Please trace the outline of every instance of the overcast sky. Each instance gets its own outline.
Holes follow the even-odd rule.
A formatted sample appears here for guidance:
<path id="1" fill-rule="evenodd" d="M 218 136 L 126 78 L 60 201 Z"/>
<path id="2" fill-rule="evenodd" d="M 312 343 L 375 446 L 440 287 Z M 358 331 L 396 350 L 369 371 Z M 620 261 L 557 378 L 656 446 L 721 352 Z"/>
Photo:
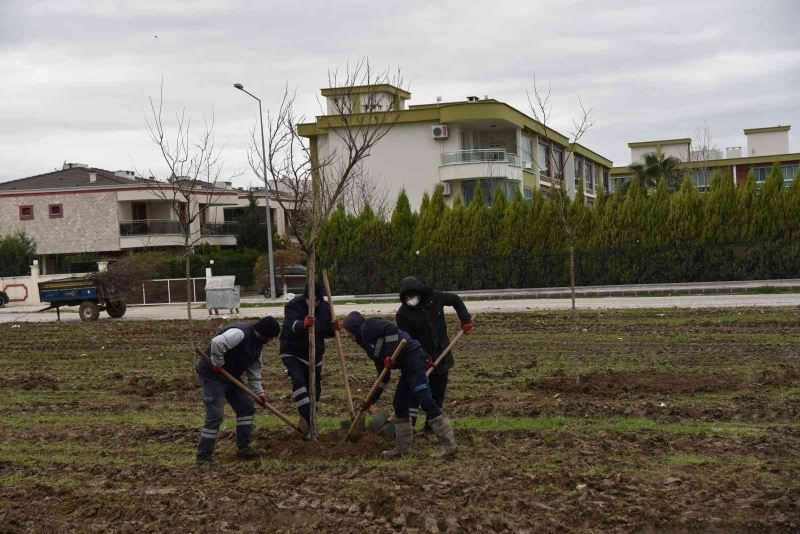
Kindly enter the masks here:
<path id="1" fill-rule="evenodd" d="M 167 172 L 145 130 L 149 96 L 157 96 L 163 75 L 167 109 L 185 109 L 197 120 L 215 110 L 217 142 L 225 142 L 226 168 L 240 186 L 252 182 L 246 156 L 249 132 L 257 119 L 257 103 L 231 87 L 237 81 L 262 98 L 266 107 L 275 106 L 285 82 L 296 89 L 300 106 L 309 118 L 319 113 L 317 98 L 328 69 L 367 54 L 375 67 L 399 67 L 410 85 L 412 104 L 464 99 L 467 95 L 488 95 L 526 111 L 525 89 L 532 87 L 532 76 L 551 84 L 555 98 L 554 125 L 567 134 L 579 97 L 593 109 L 594 126 L 582 143 L 620 165 L 629 163 L 628 141 L 686 137 L 706 120 L 719 147 L 745 145 L 742 129 L 791 123 L 790 150 L 800 152 L 800 1 L 631 0 L 474 2 L 373 1 L 369 2 L 212 0 L 184 2 L 165 0 L 98 1 L 82 0 L 0 0 L 0 181 L 52 171 L 67 160 L 113 170 L 133 167 L 162 176 Z"/>

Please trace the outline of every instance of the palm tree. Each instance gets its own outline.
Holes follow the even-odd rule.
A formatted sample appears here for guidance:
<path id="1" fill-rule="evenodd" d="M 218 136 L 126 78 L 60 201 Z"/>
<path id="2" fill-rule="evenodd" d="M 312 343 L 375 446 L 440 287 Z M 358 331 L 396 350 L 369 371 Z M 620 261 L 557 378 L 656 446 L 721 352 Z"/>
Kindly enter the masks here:
<path id="1" fill-rule="evenodd" d="M 635 163 L 630 165 L 631 171 L 639 178 L 639 182 L 645 191 L 655 190 L 661 178 L 663 177 L 670 191 L 673 191 L 679 187 L 683 177 L 683 173 L 678 167 L 680 160 L 673 156 L 665 156 L 660 152 L 652 152 L 643 155 L 643 163 Z"/>

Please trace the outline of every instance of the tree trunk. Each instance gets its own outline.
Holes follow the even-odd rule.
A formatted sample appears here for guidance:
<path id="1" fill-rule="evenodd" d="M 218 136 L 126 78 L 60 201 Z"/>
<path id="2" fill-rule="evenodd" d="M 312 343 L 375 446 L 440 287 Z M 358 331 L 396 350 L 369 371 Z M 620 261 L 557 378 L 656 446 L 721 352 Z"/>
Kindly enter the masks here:
<path id="1" fill-rule="evenodd" d="M 192 247 L 189 245 L 188 236 L 185 239 L 185 269 L 186 293 L 186 306 L 188 326 L 188 341 L 193 354 L 194 349 L 193 332 L 193 325 L 191 307 L 192 298 L 191 275 L 191 267 L 190 263 Z"/>
<path id="2" fill-rule="evenodd" d="M 316 347 L 315 324 L 315 307 L 316 297 L 314 287 L 316 265 L 316 255 L 314 249 L 309 256 L 308 273 L 308 288 L 309 314 L 312 319 L 312 324 L 309 330 L 309 369 L 308 392 L 310 401 L 309 420 L 309 431 L 312 442 L 317 439 L 316 416 Z"/>
<path id="3" fill-rule="evenodd" d="M 571 302 L 571 311 L 573 328 L 576 333 L 578 329 L 578 321 L 576 305 L 576 273 L 575 250 L 575 246 L 574 242 L 570 242 L 570 280 Z"/>

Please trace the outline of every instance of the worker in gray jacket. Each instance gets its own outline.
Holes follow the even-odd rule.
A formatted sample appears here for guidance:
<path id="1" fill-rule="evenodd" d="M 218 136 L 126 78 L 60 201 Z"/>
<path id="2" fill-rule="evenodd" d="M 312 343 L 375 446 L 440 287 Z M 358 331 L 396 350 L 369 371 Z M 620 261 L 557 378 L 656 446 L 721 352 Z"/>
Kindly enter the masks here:
<path id="1" fill-rule="evenodd" d="M 259 458 L 261 454 L 250 447 L 252 438 L 253 419 L 255 408 L 253 399 L 222 376 L 219 372 L 223 369 L 238 378 L 246 373 L 250 388 L 266 402 L 261 379 L 262 368 L 261 351 L 265 343 L 279 335 L 280 327 L 277 321 L 271 316 L 267 316 L 254 323 L 232 323 L 219 330 L 206 348 L 206 353 L 210 355 L 211 365 L 204 359 L 200 359 L 196 366 L 196 371 L 200 379 L 205 409 L 205 419 L 198 445 L 197 458 L 197 465 L 211 465 L 214 447 L 218 432 L 224 416 L 224 406 L 226 399 L 236 414 L 236 432 L 237 458 L 244 459 Z"/>

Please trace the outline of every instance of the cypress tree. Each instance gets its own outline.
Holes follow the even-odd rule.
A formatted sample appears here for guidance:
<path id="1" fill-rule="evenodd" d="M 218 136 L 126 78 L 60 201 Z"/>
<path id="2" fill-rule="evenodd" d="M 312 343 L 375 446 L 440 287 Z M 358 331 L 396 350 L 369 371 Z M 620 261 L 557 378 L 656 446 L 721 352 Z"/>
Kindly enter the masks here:
<path id="1" fill-rule="evenodd" d="M 659 246 L 664 244 L 668 238 L 668 223 L 671 199 L 666 180 L 663 176 L 658 182 L 654 193 L 648 197 L 646 209 L 647 213 L 647 230 L 644 242 L 651 246 Z"/>
<path id="2" fill-rule="evenodd" d="M 417 221 L 413 242 L 414 251 L 419 250 L 423 255 L 430 254 L 432 236 L 435 235 L 445 216 L 449 209 L 444 199 L 443 188 L 441 185 L 437 185 L 431 198 L 426 202 L 427 198 L 427 194 L 423 196 L 423 199 Z"/>
<path id="3" fill-rule="evenodd" d="M 738 228 L 738 239 L 742 241 L 752 241 L 759 235 L 757 218 L 758 204 L 759 202 L 754 173 L 752 169 L 748 172 L 745 185 L 737 190 L 737 213 L 736 217 Z"/>
<path id="4" fill-rule="evenodd" d="M 621 206 L 618 224 L 619 238 L 619 244 L 624 246 L 631 245 L 642 242 L 645 236 L 647 227 L 646 212 L 646 197 L 642 190 L 638 177 L 634 176 L 630 183 Z"/>
<path id="5" fill-rule="evenodd" d="M 717 172 L 712 176 L 709 191 L 706 195 L 703 212 L 703 219 L 702 242 L 709 244 L 722 244 L 731 242 L 736 239 L 738 222 L 736 218 L 737 208 L 737 192 L 731 177 L 725 173 Z"/>
<path id="6" fill-rule="evenodd" d="M 785 203 L 786 207 L 785 212 L 784 235 L 789 239 L 800 240 L 800 170 L 798 170 L 791 185 L 786 189 L 785 196 Z"/>
<path id="7" fill-rule="evenodd" d="M 775 163 L 772 167 L 770 174 L 762 186 L 758 199 L 758 206 L 756 222 L 760 238 L 766 241 L 771 241 L 780 237 L 782 228 L 782 223 L 785 219 L 784 211 L 783 182 L 783 176 L 779 164 Z"/>
<path id="8" fill-rule="evenodd" d="M 702 217 L 702 201 L 699 193 L 687 175 L 683 181 L 679 190 L 672 196 L 667 223 L 672 241 L 694 241 L 698 239 L 702 230 L 700 222 Z"/>

